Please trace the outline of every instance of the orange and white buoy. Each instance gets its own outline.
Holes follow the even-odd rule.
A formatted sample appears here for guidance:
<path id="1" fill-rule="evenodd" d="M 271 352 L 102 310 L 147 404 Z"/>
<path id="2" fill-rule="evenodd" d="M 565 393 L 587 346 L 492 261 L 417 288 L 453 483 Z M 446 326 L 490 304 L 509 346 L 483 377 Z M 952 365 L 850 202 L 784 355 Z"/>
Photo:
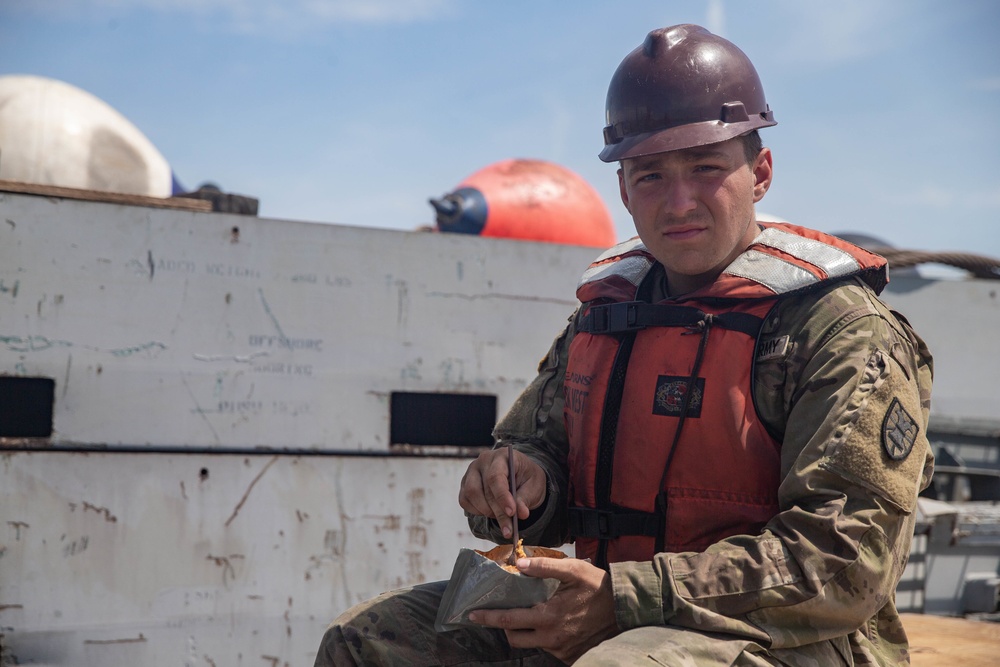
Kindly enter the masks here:
<path id="1" fill-rule="evenodd" d="M 607 248 L 616 243 L 614 224 L 606 205 L 593 187 L 574 172 L 550 162 L 531 159 L 506 159 L 487 166 L 466 178 L 449 194 L 430 201 L 436 212 L 437 231 Z"/>

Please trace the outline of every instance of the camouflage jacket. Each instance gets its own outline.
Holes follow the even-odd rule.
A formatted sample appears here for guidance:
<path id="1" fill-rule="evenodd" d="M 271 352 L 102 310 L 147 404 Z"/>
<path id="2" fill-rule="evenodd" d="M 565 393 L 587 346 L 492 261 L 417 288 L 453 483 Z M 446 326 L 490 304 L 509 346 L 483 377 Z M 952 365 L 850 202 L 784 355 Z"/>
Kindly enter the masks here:
<path id="1" fill-rule="evenodd" d="M 810 293 L 781 298 L 764 322 L 761 341 L 788 338 L 785 353 L 756 362 L 754 388 L 756 411 L 781 440 L 780 510 L 759 535 L 734 535 L 701 552 L 659 553 L 651 561 L 611 563 L 610 568 L 619 628 L 666 624 L 745 638 L 769 649 L 787 649 L 830 640 L 847 661 L 859 665 L 894 665 L 908 662 L 907 641 L 894 604 L 894 591 L 910 553 L 917 493 L 929 484 L 934 462 L 926 436 L 933 362 L 925 345 L 902 316 L 888 309 L 867 286 L 851 278 Z M 545 503 L 531 514 L 521 534 L 527 543 L 558 547 L 567 542 L 568 444 L 563 418 L 563 384 L 569 344 L 575 333 L 574 316 L 539 365 L 538 374 L 497 426 L 494 434 L 500 446 L 509 442 L 539 463 L 549 476 L 549 490 Z M 920 432 L 905 456 L 894 448 L 891 434 L 901 414 L 912 415 Z M 503 541 L 494 521 L 470 516 L 473 533 L 490 540 Z M 653 299 L 664 298 L 665 280 L 661 284 Z"/>

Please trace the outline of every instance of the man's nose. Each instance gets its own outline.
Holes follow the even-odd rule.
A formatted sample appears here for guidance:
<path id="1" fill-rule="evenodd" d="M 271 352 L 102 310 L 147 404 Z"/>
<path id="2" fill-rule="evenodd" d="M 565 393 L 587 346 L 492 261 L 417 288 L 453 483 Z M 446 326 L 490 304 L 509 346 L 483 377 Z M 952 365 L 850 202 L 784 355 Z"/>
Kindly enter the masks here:
<path id="1" fill-rule="evenodd" d="M 697 205 L 695 194 L 695 189 L 692 184 L 682 177 L 663 180 L 664 192 L 663 201 L 664 212 L 673 217 L 683 217 L 696 209 Z"/>

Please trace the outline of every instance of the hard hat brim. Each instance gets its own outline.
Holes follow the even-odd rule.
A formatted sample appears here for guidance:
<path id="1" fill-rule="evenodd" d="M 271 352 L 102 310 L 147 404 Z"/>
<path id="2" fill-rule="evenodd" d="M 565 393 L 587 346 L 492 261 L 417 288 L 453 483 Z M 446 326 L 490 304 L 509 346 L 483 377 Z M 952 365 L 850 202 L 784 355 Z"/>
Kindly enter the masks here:
<path id="1" fill-rule="evenodd" d="M 772 126 L 778 124 L 772 118 L 756 116 L 747 121 L 728 123 L 714 120 L 687 124 L 665 129 L 624 137 L 618 142 L 606 145 L 598 156 L 603 162 L 614 162 L 620 160 L 718 143 L 746 134 L 760 128 Z"/>

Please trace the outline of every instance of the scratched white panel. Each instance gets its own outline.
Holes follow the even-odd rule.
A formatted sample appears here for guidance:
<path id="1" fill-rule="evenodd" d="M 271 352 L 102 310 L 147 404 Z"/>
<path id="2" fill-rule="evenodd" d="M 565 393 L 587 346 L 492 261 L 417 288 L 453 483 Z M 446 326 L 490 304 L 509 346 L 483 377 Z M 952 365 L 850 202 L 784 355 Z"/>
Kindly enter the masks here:
<path id="1" fill-rule="evenodd" d="M 449 577 L 459 548 L 487 546 L 471 536 L 456 500 L 458 484 L 468 462 L 461 459 L 276 455 L 116 454 L 23 452 L 3 454 L 0 466 L 0 633 L 20 664 L 106 665 L 268 665 L 265 656 L 276 658 L 275 665 L 311 665 L 325 626 L 343 609 L 390 588 Z"/>
<path id="2" fill-rule="evenodd" d="M 593 249 L 450 235 L 380 230 L 126 206 L 0 193 L 0 373 L 52 377 L 56 383 L 54 442 L 196 447 L 267 447 L 357 449 L 386 449 L 388 436 L 388 395 L 393 390 L 496 394 L 501 415 L 533 375 L 538 361 L 575 306 L 575 281 L 596 253 Z"/>

